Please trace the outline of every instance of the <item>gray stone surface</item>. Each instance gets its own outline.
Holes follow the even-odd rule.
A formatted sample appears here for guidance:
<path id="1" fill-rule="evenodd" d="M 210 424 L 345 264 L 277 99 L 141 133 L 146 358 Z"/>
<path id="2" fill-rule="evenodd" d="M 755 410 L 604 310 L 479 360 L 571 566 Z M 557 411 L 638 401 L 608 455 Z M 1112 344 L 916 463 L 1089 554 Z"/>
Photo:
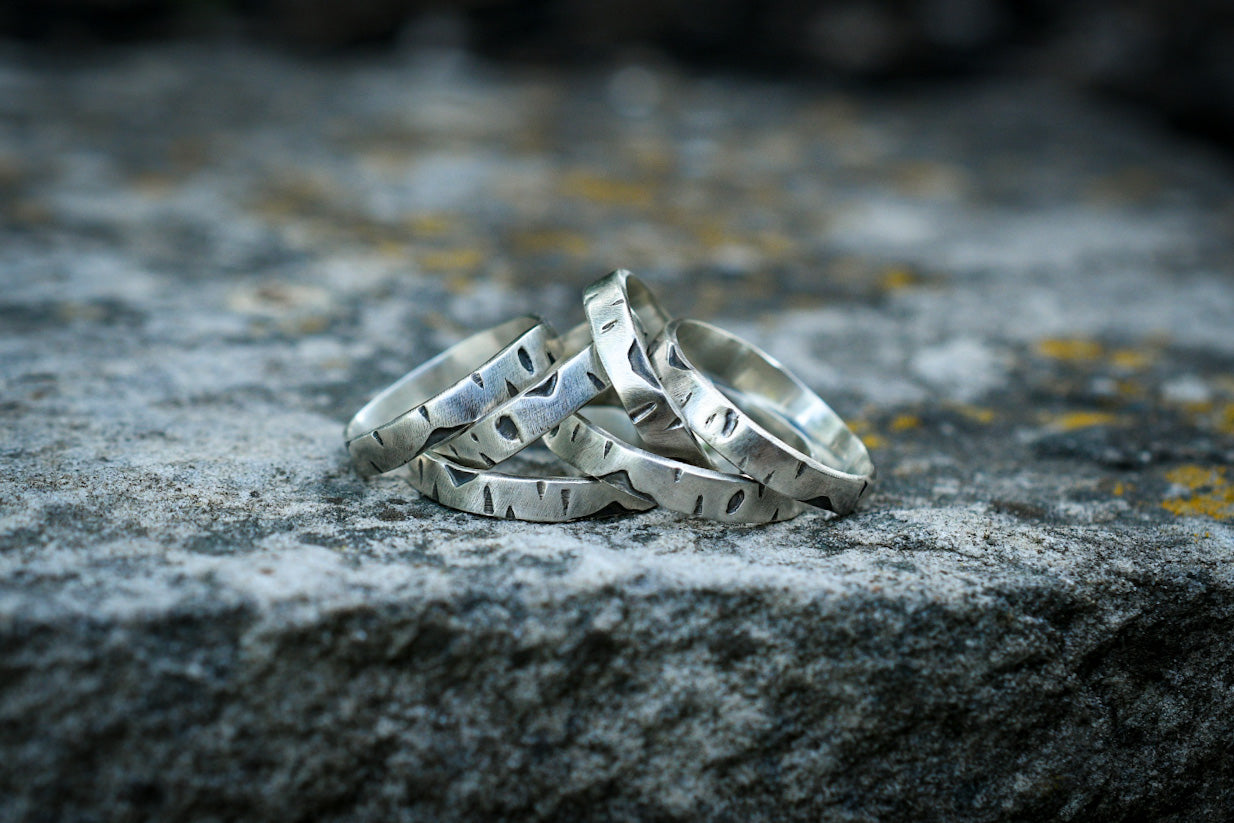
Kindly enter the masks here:
<path id="1" fill-rule="evenodd" d="M 1234 801 L 1234 487 L 1229 465 L 1234 454 L 1234 175 L 1194 147 L 1049 88 L 999 85 L 876 99 L 629 68 L 610 77 L 507 76 L 452 54 L 310 65 L 256 53 L 189 48 L 130 52 L 68 64 L 4 53 L 0 74 L 0 820 L 712 819 L 725 820 L 1222 820 Z M 549 527 L 463 516 L 422 500 L 395 476 L 364 484 L 347 467 L 341 424 L 367 395 L 467 331 L 536 309 L 565 329 L 578 319 L 581 286 L 618 264 L 637 270 L 677 312 L 717 320 L 783 358 L 867 435 L 882 478 L 857 515 L 736 529 L 659 513 Z"/>

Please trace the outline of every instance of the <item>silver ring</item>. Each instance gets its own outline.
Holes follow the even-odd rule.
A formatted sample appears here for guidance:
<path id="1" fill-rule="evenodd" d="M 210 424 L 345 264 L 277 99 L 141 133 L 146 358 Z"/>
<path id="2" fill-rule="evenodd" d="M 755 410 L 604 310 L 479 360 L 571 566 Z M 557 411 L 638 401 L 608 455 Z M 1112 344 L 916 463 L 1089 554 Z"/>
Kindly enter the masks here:
<path id="1" fill-rule="evenodd" d="M 544 436 L 544 442 L 553 453 L 582 472 L 631 493 L 650 497 L 659 505 L 682 514 L 730 523 L 766 523 L 791 519 L 801 513 L 804 505 L 772 490 L 752 479 L 701 467 L 644 450 L 633 443 L 638 437 L 629 419 L 620 409 L 593 405 L 580 411 Z"/>
<path id="2" fill-rule="evenodd" d="M 662 456 L 703 466 L 709 465 L 696 439 L 674 408 L 650 363 L 647 344 L 660 333 L 672 318 L 661 306 L 647 287 L 628 270 L 619 269 L 594 282 L 584 293 L 584 304 L 596 353 L 640 438 L 649 448 Z"/>
<path id="3" fill-rule="evenodd" d="M 562 522 L 588 516 L 607 516 L 647 510 L 655 506 L 654 501 L 592 478 L 571 476 L 522 476 L 499 471 L 465 467 L 429 450 L 411 461 L 409 483 L 421 494 L 453 508 L 480 515 L 537 522 Z"/>
<path id="4" fill-rule="evenodd" d="M 742 472 L 788 497 L 841 514 L 849 514 L 874 479 L 874 466 L 863 443 L 825 402 L 769 355 L 724 330 L 696 320 L 674 320 L 652 347 L 652 362 L 667 391 L 694 432 Z M 721 386 L 734 391 L 727 395 Z"/>
<path id="5" fill-rule="evenodd" d="M 561 343 L 554 330 L 539 318 L 526 315 L 466 338 L 407 374 L 364 405 L 346 426 L 344 436 L 353 464 L 362 476 L 388 472 L 410 461 L 424 451 L 455 436 L 490 409 L 513 396 L 542 377 L 554 363 Z"/>
<path id="6" fill-rule="evenodd" d="M 611 386 L 591 344 L 590 330 L 586 324 L 581 324 L 570 331 L 563 340 L 563 357 L 540 381 L 487 412 L 466 429 L 464 434 L 435 449 L 457 463 L 474 468 L 489 468 L 508 459 L 536 441 L 545 433 Z"/>

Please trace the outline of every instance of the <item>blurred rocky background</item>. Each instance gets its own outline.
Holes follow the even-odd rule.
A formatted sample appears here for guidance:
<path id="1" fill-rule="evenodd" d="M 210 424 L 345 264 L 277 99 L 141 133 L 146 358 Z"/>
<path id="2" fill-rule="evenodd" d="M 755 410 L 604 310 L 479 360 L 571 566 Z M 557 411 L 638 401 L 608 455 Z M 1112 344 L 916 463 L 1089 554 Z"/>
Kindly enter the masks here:
<path id="1" fill-rule="evenodd" d="M 12 0 L 0 5 L 0 35 L 57 47 L 79 47 L 92 43 L 226 34 L 251 36 L 318 53 L 417 41 L 463 45 L 491 56 L 561 64 L 586 64 L 652 53 L 685 64 L 737 67 L 757 72 L 872 85 L 995 73 L 1043 76 L 1138 104 L 1165 123 L 1234 151 L 1234 4 L 1224 0 L 1191 0 L 1183 4 L 1161 0 L 886 0 L 769 0 L 528 0 L 168 0 Z"/>
<path id="2" fill-rule="evenodd" d="M 1203 823 L 1230 819 L 1234 782 L 1234 202 L 1227 13 L 1214 2 L 1158 2 L 688 3 L 167 2 L 0 1 L 0 821 L 423 821 L 482 820 Z M 811 514 L 763 528 L 728 527 L 659 512 L 555 526 L 467 516 L 418 497 L 397 473 L 363 483 L 349 467 L 342 424 L 374 391 L 468 333 L 531 310 L 568 329 L 586 283 L 619 264 L 637 271 L 675 313 L 717 321 L 779 357 L 848 420 L 871 449 L 880 478 L 859 513 L 835 520 Z"/>

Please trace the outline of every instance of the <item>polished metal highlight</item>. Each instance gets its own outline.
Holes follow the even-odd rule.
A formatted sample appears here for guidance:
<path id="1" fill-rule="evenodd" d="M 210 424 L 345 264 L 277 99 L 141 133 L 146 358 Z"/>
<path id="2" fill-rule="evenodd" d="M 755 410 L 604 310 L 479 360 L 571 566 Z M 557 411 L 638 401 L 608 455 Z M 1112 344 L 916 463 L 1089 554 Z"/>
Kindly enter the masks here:
<path id="1" fill-rule="evenodd" d="M 627 270 L 619 269 L 598 280 L 585 290 L 583 301 L 596 353 L 616 393 L 643 441 L 653 451 L 666 457 L 699 465 L 709 465 L 696 439 L 674 408 L 650 362 L 647 346 L 672 319 L 642 282 Z"/>
<path id="2" fill-rule="evenodd" d="M 875 477 L 874 466 L 863 443 L 825 402 L 770 355 L 718 327 L 696 320 L 674 320 L 652 346 L 652 362 L 663 384 L 693 431 L 744 474 L 789 497 L 838 514 L 851 513 Z"/>
<path id="3" fill-rule="evenodd" d="M 558 457 L 585 473 L 631 493 L 649 497 L 662 506 L 682 514 L 730 523 L 754 524 L 788 520 L 800 514 L 804 506 L 752 479 L 698 466 L 658 454 L 636 445 L 638 436 L 629 418 L 619 409 L 594 405 L 584 408 L 544 436 L 544 442 Z"/>
<path id="4" fill-rule="evenodd" d="M 488 468 L 504 461 L 535 442 L 545 433 L 610 387 L 610 383 L 591 343 L 589 327 L 582 323 L 570 331 L 563 343 L 563 358 L 536 383 L 487 412 L 466 429 L 464 434 L 438 447 L 436 451 L 463 465 L 475 468 Z"/>
<path id="5" fill-rule="evenodd" d="M 565 476 L 523 476 L 490 469 L 479 470 L 461 465 L 429 450 L 416 458 L 410 464 L 409 482 L 420 493 L 438 502 L 456 509 L 484 516 L 539 522 L 563 522 L 584 517 L 603 517 L 648 510 L 656 505 L 650 498 L 589 477 Z"/>
<path id="6" fill-rule="evenodd" d="M 372 399 L 348 422 L 344 436 L 353 465 L 364 477 L 397 469 L 431 447 L 454 437 L 492 408 L 514 396 L 543 377 L 554 364 L 562 344 L 553 329 L 537 317 L 528 314 L 467 338 L 416 368 Z"/>

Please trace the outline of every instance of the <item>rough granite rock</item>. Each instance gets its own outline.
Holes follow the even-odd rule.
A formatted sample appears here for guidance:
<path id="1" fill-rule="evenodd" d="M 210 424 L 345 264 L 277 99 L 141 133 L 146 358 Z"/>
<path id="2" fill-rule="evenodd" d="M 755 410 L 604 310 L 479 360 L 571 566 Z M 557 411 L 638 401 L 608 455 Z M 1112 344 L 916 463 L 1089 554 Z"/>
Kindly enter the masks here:
<path id="1" fill-rule="evenodd" d="M 248 51 L 183 46 L 52 63 L 5 51 L 0 74 L 0 820 L 460 820 L 467 819 L 774 820 L 1226 820 L 1234 798 L 1234 198 L 1234 174 L 1193 146 L 1048 87 L 999 84 L 880 98 L 641 70 L 572 79 L 499 73 L 453 53 L 312 65 Z M 369 394 L 466 332 L 533 309 L 565 328 L 578 319 L 581 286 L 619 264 L 637 270 L 677 312 L 717 320 L 780 356 L 864 433 L 880 470 L 879 486 L 857 514 L 752 528 L 723 527 L 659 512 L 558 527 L 476 518 L 422 500 L 396 475 L 365 484 L 348 469 L 341 424 Z"/>

